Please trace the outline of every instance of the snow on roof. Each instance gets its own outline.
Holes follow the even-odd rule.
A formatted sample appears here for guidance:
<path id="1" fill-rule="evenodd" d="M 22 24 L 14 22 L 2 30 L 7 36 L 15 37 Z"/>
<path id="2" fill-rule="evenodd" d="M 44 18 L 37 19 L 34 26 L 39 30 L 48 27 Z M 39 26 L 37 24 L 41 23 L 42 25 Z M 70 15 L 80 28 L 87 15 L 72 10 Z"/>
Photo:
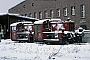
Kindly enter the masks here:
<path id="1" fill-rule="evenodd" d="M 22 21 L 24 22 L 19 22 L 13 23 L 9 26 L 15 26 L 20 23 L 31 23 L 29 24 L 33 23 L 28 21 Z"/>
<path id="2" fill-rule="evenodd" d="M 52 22 L 53 20 L 56 21 L 54 20 L 58 21 L 62 19 L 51 19 Z"/>
<path id="3" fill-rule="evenodd" d="M 75 22 L 71 20 L 67 21 L 62 21 L 65 22 Z"/>
<path id="4" fill-rule="evenodd" d="M 35 20 L 39 20 L 40 19 L 34 18 L 33 18 L 25 16 L 20 16 L 18 17 L 29 19 Z"/>
<path id="5" fill-rule="evenodd" d="M 43 20 L 35 21 L 34 24 L 43 24 L 44 21 L 51 20 L 49 19 L 45 19 Z"/>
<path id="6" fill-rule="evenodd" d="M 25 16 L 21 16 L 20 14 L 8 13 L 0 13 L 0 16 L 6 15 L 19 17 L 22 18 L 30 19 L 34 20 L 38 20 L 40 19 L 34 18 L 33 18 Z"/>
<path id="7" fill-rule="evenodd" d="M 20 14 L 8 13 L 0 13 L 0 16 L 7 15 L 18 16 L 20 16 Z"/>
<path id="8" fill-rule="evenodd" d="M 44 20 L 35 21 L 34 24 L 43 24 L 44 21 L 48 20 L 52 22 L 52 23 L 56 23 L 58 20 L 58 22 L 62 20 L 60 19 L 42 19 Z"/>
<path id="9" fill-rule="evenodd" d="M 52 22 L 49 23 L 61 23 L 63 21 L 60 19 L 53 19 L 49 20 Z"/>

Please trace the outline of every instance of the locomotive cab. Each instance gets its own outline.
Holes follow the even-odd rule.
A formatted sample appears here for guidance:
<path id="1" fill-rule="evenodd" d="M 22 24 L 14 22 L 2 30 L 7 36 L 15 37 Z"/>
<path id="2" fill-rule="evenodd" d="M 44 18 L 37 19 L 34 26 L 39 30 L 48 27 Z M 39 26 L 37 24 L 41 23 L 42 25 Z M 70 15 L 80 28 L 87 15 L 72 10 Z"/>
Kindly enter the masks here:
<path id="1" fill-rule="evenodd" d="M 60 43 L 60 44 L 63 43 L 63 44 L 67 43 L 68 41 L 69 43 L 74 42 L 74 21 L 61 21 L 61 19 L 58 19 L 58 20 L 57 19 L 51 19 L 50 24 L 51 26 L 50 27 L 51 27 L 51 32 L 43 32 L 43 34 L 46 34 L 47 35 L 46 38 L 44 38 L 44 41 L 47 43 L 48 41 L 49 43 Z M 56 20 L 56 21 L 55 21 Z"/>
<path id="2" fill-rule="evenodd" d="M 36 21 L 34 23 L 34 40 L 37 41 L 43 41 L 43 39 L 47 36 L 43 34 L 43 32 L 47 32 L 50 31 L 50 27 L 49 20 L 47 18 L 46 20 L 42 20 Z"/>
<path id="3" fill-rule="evenodd" d="M 12 41 L 13 40 L 13 41 L 19 41 L 20 43 L 21 41 L 28 41 L 28 42 L 31 42 L 33 40 L 33 37 L 32 36 L 33 35 L 33 25 L 32 22 L 26 22 L 25 20 L 24 22 L 17 22 L 10 25 L 10 36 Z M 31 32 L 30 32 L 31 31 Z M 31 34 L 32 34 L 32 35 Z M 32 38 L 31 37 L 32 37 Z M 31 39 L 32 39 L 32 40 Z"/>

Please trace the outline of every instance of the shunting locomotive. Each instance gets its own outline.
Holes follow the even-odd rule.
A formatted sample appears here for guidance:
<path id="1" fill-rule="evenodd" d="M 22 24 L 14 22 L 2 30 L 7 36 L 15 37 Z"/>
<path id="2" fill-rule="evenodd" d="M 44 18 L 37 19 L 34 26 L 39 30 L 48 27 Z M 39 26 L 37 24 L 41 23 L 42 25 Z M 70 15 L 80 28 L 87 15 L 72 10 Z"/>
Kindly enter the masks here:
<path id="1" fill-rule="evenodd" d="M 35 21 L 34 24 L 34 31 L 35 29 L 34 34 L 34 40 L 37 41 L 42 41 L 48 44 L 49 43 L 62 43 L 73 42 L 74 40 L 75 35 L 74 37 L 74 35 L 75 31 L 74 33 L 75 27 L 74 29 L 75 25 L 74 21 L 68 20 L 70 21 L 63 21 L 60 19 L 45 19 L 43 20 Z"/>
<path id="2" fill-rule="evenodd" d="M 17 41 L 22 42 L 23 41 L 32 42 L 33 38 L 33 35 L 32 34 L 34 33 L 33 28 L 33 23 L 28 21 L 25 21 L 21 22 L 17 22 L 10 25 L 10 36 L 12 41 Z M 31 37 L 32 40 L 30 40 Z"/>

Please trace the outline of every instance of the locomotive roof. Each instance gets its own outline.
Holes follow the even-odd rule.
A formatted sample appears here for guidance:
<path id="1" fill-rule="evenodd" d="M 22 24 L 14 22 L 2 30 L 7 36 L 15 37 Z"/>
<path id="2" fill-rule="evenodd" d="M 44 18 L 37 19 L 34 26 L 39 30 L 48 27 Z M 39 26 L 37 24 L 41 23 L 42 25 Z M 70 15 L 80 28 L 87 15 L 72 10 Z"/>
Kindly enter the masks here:
<path id="1" fill-rule="evenodd" d="M 35 21 L 34 24 L 43 24 L 44 21 L 51 20 L 49 19 L 45 19 L 43 20 Z"/>
<path id="2" fill-rule="evenodd" d="M 13 23 L 9 26 L 16 26 L 17 24 L 24 23 L 24 24 L 27 23 L 28 25 L 28 23 L 32 24 L 32 22 L 28 21 L 22 21 L 24 22 L 19 22 Z"/>
<path id="3" fill-rule="evenodd" d="M 34 22 L 34 24 L 43 24 L 43 22 L 48 20 L 52 22 L 53 23 L 57 21 L 61 21 L 61 19 L 42 19 L 44 20 L 39 20 Z"/>

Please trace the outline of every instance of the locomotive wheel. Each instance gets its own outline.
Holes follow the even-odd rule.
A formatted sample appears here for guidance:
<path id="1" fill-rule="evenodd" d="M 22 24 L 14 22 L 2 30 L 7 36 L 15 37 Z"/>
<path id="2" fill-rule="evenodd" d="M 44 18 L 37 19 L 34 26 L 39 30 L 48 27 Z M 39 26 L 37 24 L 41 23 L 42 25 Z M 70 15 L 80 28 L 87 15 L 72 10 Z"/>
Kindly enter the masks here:
<path id="1" fill-rule="evenodd" d="M 47 44 L 47 42 L 43 42 L 46 44 Z"/>
<path id="2" fill-rule="evenodd" d="M 30 43 L 30 37 L 27 42 Z"/>
<path id="3" fill-rule="evenodd" d="M 78 43 L 82 43 L 82 39 L 81 41 L 80 39 Z"/>
<path id="4" fill-rule="evenodd" d="M 19 43 L 25 43 L 25 41 L 19 41 Z"/>
<path id="5" fill-rule="evenodd" d="M 47 41 L 43 41 L 46 43 L 44 44 L 50 45 L 51 43 Z"/>
<path id="6" fill-rule="evenodd" d="M 28 43 L 33 43 L 33 39 L 28 38 Z"/>
<path id="7" fill-rule="evenodd" d="M 50 45 L 52 43 L 48 42 L 47 44 Z"/>
<path id="8" fill-rule="evenodd" d="M 65 44 L 68 45 L 69 45 L 69 42 L 66 41 Z"/>
<path id="9" fill-rule="evenodd" d="M 31 43 L 31 40 L 29 38 L 28 43 Z"/>

